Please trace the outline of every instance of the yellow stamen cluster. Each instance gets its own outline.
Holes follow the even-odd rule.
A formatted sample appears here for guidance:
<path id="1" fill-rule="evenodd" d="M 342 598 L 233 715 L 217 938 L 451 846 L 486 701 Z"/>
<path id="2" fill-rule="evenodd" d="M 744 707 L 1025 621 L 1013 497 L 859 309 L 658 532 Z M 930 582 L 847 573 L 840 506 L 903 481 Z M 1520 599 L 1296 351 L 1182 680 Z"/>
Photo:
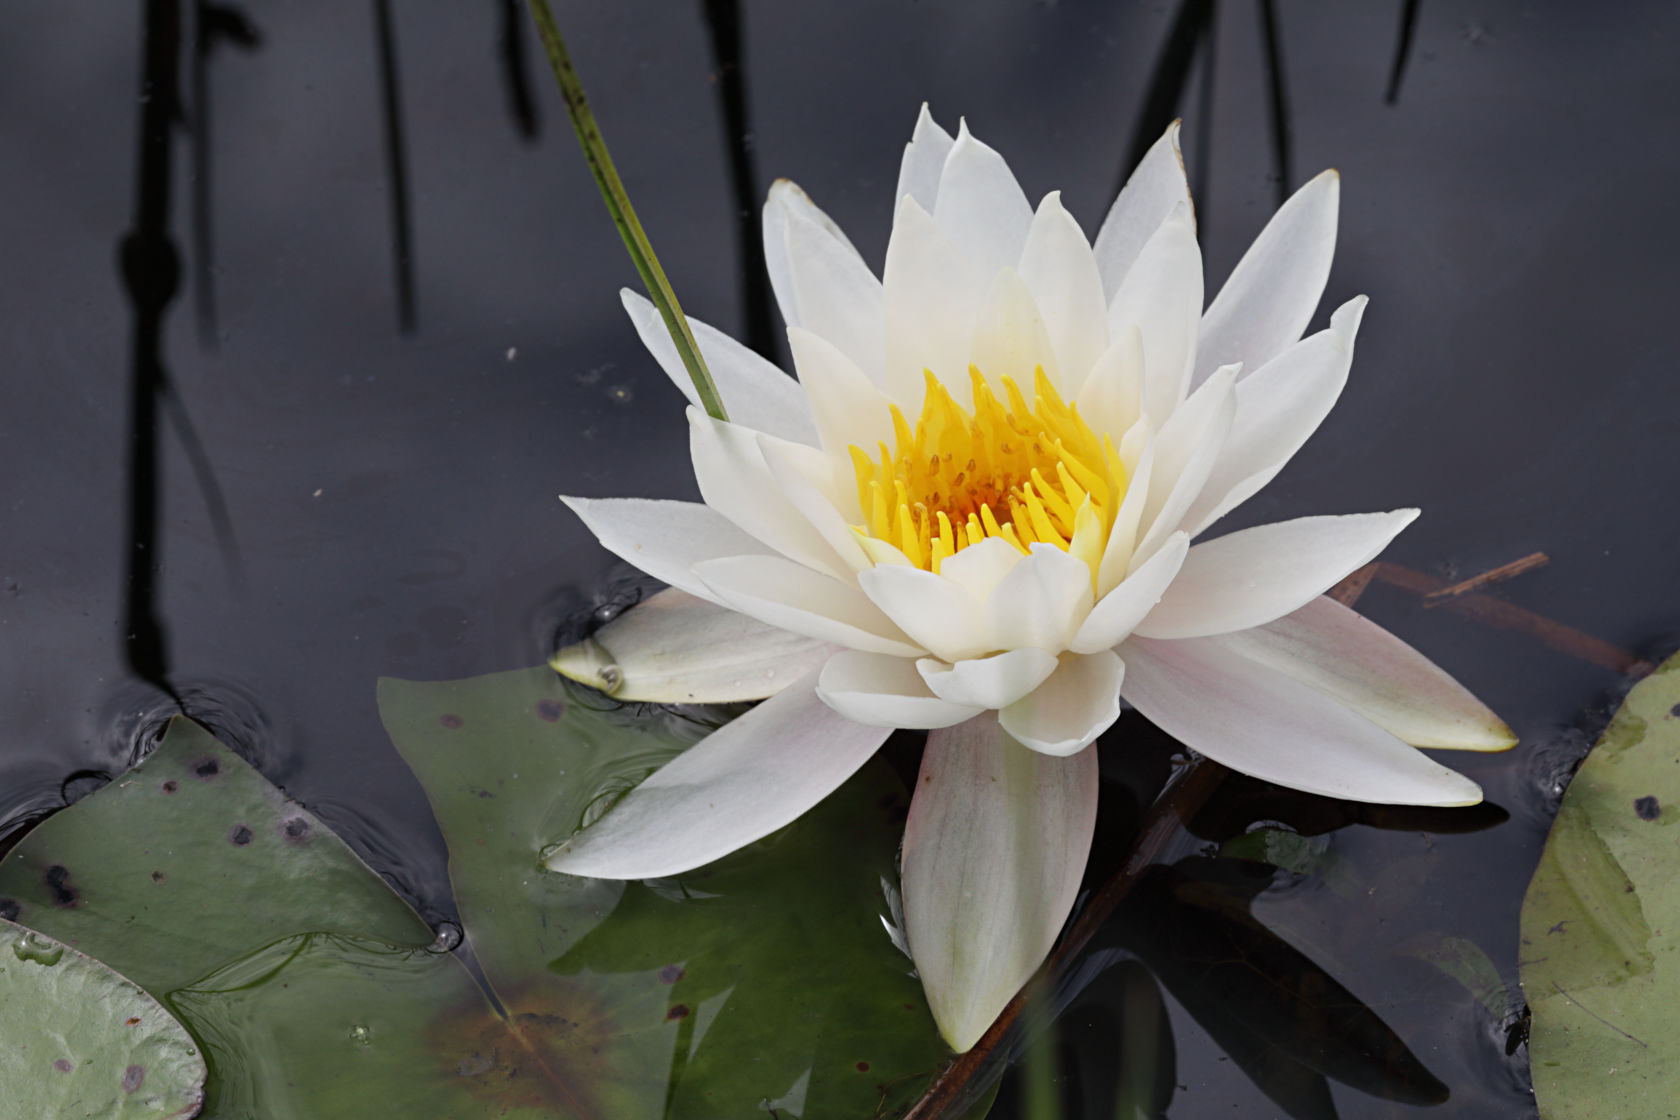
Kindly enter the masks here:
<path id="1" fill-rule="evenodd" d="M 854 527 L 867 546 L 871 538 L 892 545 L 915 566 L 938 573 L 943 560 L 987 538 L 1000 537 L 1024 553 L 1032 542 L 1050 543 L 1089 563 L 1095 580 L 1103 549 L 1125 490 L 1126 476 L 1112 439 L 1095 434 L 1079 415 L 1076 405 L 1064 402 L 1040 366 L 1035 373 L 1031 407 L 1011 378 L 1000 379 L 1007 401 L 1000 403 L 977 367 L 969 367 L 974 409 L 964 410 L 929 370 L 921 413 L 913 430 L 896 404 L 891 407 L 896 449 L 880 442 L 875 459 L 857 446 L 850 447 L 865 525 Z"/>

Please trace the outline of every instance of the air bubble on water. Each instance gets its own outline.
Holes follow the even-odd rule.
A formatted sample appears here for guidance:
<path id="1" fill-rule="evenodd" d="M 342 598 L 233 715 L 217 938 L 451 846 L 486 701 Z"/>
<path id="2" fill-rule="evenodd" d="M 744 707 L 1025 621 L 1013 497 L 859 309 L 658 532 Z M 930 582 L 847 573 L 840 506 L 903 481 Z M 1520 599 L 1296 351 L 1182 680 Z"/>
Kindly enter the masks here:
<path id="1" fill-rule="evenodd" d="M 452 922 L 445 921 L 438 925 L 434 941 L 428 948 L 428 952 L 439 953 L 446 953 L 453 952 L 461 943 L 463 936 L 461 927 Z"/>

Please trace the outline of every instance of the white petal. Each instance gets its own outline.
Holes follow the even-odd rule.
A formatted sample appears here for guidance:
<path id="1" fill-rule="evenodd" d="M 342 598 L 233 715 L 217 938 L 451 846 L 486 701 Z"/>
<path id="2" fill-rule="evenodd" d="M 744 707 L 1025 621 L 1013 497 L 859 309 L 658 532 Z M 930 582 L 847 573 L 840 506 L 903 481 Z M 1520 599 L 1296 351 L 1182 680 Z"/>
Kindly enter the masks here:
<path id="1" fill-rule="evenodd" d="M 1037 752 L 1062 757 L 1082 750 L 1118 719 L 1120 693 L 1125 667 L 1115 652 L 1104 650 L 1087 655 L 1063 653 L 1057 670 L 1030 695 L 999 712 L 999 724 L 1019 742 Z"/>
<path id="2" fill-rule="evenodd" d="M 1210 639 L 1242 656 L 1319 690 L 1413 746 L 1484 751 L 1504 750 L 1517 743 L 1508 726 L 1457 681 L 1402 640 L 1351 609 L 1322 596 L 1294 612 L 1266 625 Z"/>
<path id="3" fill-rule="evenodd" d="M 1078 389 L 1076 403 L 1082 417 L 1097 435 L 1124 433 L 1136 423 L 1142 412 L 1142 380 L 1143 358 L 1141 332 L 1134 327 L 1115 339 L 1097 361 Z"/>
<path id="4" fill-rule="evenodd" d="M 1142 537 L 1130 562 L 1133 569 L 1149 558 L 1170 534 L 1179 530 L 1190 507 L 1200 495 L 1221 454 L 1235 415 L 1236 367 L 1224 367 L 1208 380 L 1177 410 L 1158 439 L 1159 448 L 1150 484 L 1149 499 L 1141 523 Z"/>
<path id="5" fill-rule="evenodd" d="M 1013 268 L 1005 267 L 994 275 L 979 310 L 970 350 L 970 362 L 979 369 L 1000 401 L 1006 398 L 1001 379 L 1007 376 L 1030 395 L 1036 367 L 1042 365 L 1053 384 L 1059 384 L 1059 369 L 1054 349 L 1039 307 L 1021 276 Z M 971 403 L 970 379 L 965 375 L 960 400 L 954 386 L 949 386 L 955 399 L 967 408 Z"/>
<path id="6" fill-rule="evenodd" d="M 766 623 L 820 640 L 859 650 L 905 656 L 918 656 L 927 651 L 907 640 L 901 631 L 857 588 L 778 556 L 741 556 L 709 561 L 696 565 L 694 571 L 712 593 L 714 599 Z"/>
<path id="7" fill-rule="evenodd" d="M 690 451 L 696 479 L 705 502 L 769 548 L 801 563 L 843 579 L 850 579 L 852 570 L 784 495 L 765 462 L 756 431 L 733 423 L 716 421 L 693 406 L 687 411 L 690 422 Z"/>
<path id="8" fill-rule="evenodd" d="M 759 439 L 761 453 L 772 478 L 784 496 L 852 572 L 863 570 L 873 565 L 848 522 L 848 517 L 860 518 L 854 489 L 843 504 L 834 492 L 834 480 L 831 461 L 816 449 L 762 435 Z"/>
<path id="9" fill-rule="evenodd" d="M 1122 647 L 1128 663 L 1124 697 L 1157 726 L 1215 761 L 1258 778 L 1311 793 L 1376 803 L 1453 806 L 1478 803 L 1482 794 L 1474 782 L 1442 766 L 1324 694 L 1209 641 L 1153 641 L 1133 637 Z"/>
<path id="10" fill-rule="evenodd" d="M 1097 236 L 1094 250 L 1106 293 L 1111 297 L 1117 291 L 1147 242 L 1180 205 L 1194 217 L 1179 141 L 1179 122 L 1175 120 L 1146 153 L 1115 200 Z"/>
<path id="11" fill-rule="evenodd" d="M 941 1036 L 958 1052 L 969 1050 L 1046 957 L 1075 901 L 1091 843 L 1099 782 L 1094 750 L 1062 760 L 1022 749 L 1001 732 L 993 718 L 983 717 L 929 736 L 906 827 L 903 851 L 903 894 L 906 935 Z"/>
<path id="12" fill-rule="evenodd" d="M 771 274 L 789 326 L 806 328 L 832 342 L 878 385 L 884 382 L 882 284 L 833 222 L 792 183 L 781 179 L 771 189 L 764 220 L 767 258 L 780 261 Z M 796 314 L 787 316 L 790 301 Z"/>
<path id="13" fill-rule="evenodd" d="M 948 702 L 933 694 L 910 659 L 848 650 L 835 655 L 825 664 L 816 689 L 820 698 L 847 718 L 873 726 L 916 729 L 948 727 L 976 716 L 981 708 Z"/>
<path id="14" fill-rule="evenodd" d="M 555 671 L 626 702 L 683 703 L 721 703 L 762 699 L 777 692 L 819 666 L 840 648 L 782 630 L 675 589 L 667 588 L 612 620 L 584 641 L 559 649 L 548 662 Z"/>
<path id="15" fill-rule="evenodd" d="M 1144 508 L 1147 504 L 1154 477 L 1156 442 L 1148 421 L 1145 417 L 1127 435 L 1128 439 L 1137 431 L 1141 445 L 1133 466 L 1128 469 L 1127 490 L 1115 517 L 1099 568 L 1097 594 L 1107 595 L 1130 571 Z M 1124 464 L 1128 455 L 1124 438 L 1119 449 Z"/>
<path id="16" fill-rule="evenodd" d="M 1188 211 L 1176 211 L 1148 241 L 1108 307 L 1109 337 L 1118 339 L 1134 327 L 1141 331 L 1143 351 L 1143 411 L 1160 429 L 1187 393 L 1197 353 L 1197 332 L 1202 312 L 1203 288 L 1201 257 Z"/>
<path id="17" fill-rule="evenodd" d="M 1252 244 L 1206 312 L 1201 325 L 1196 364 L 1198 381 L 1221 365 L 1239 362 L 1252 373 L 1300 338 L 1318 304 L 1327 279 L 1335 244 L 1339 198 L 1339 175 L 1327 170 L 1303 186 L 1280 208 Z"/>
<path id="18" fill-rule="evenodd" d="M 1093 596 L 1090 567 L 1051 544 L 1035 543 L 998 583 L 985 603 L 983 614 L 987 649 L 1014 649 L 1030 646 L 1055 652 L 1063 650 L 1092 606 Z"/>
<path id="19" fill-rule="evenodd" d="M 931 658 L 918 660 L 916 667 L 929 688 L 938 696 L 953 703 L 988 709 L 1002 708 L 1014 703 L 1040 685 L 1058 666 L 1057 656 L 1044 650 L 1029 647 L 1002 652 L 988 657 L 957 661 L 953 665 Z"/>
<path id="20" fill-rule="evenodd" d="M 965 589 L 973 598 L 976 604 L 985 602 L 1005 575 L 1023 558 L 1021 553 L 1006 541 L 998 538 L 988 538 L 976 544 L 968 546 L 942 562 L 940 576 Z"/>
<path id="21" fill-rule="evenodd" d="M 827 340 L 800 327 L 787 331 L 794 363 L 818 431 L 822 448 L 850 475 L 848 447 L 855 445 L 872 452 L 880 440 L 892 447 L 893 433 L 889 403 L 885 395 L 845 354 Z"/>
<path id="22" fill-rule="evenodd" d="M 958 135 L 946 158 L 933 211 L 937 224 L 987 278 L 1000 268 L 1018 265 L 1032 219 L 1032 208 L 1002 155 L 970 134 L 965 122 L 960 122 Z"/>
<path id="23" fill-rule="evenodd" d="M 1193 537 L 1269 483 L 1314 432 L 1335 403 L 1346 382 L 1353 352 L 1354 338 L 1367 301 L 1363 295 L 1347 302 L 1333 314 L 1329 328 L 1297 343 L 1237 384 L 1234 420 L 1221 454 L 1201 493 L 1184 517 L 1183 524 Z"/>
<path id="24" fill-rule="evenodd" d="M 973 331 L 980 302 L 991 274 L 980 275 L 927 213 L 908 195 L 899 202 L 888 246 L 883 274 L 887 396 L 913 413 L 918 410 L 924 391 L 924 369 L 931 369 L 963 403 L 969 398 L 967 368 Z"/>
<path id="25" fill-rule="evenodd" d="M 890 730 L 848 721 L 815 696 L 815 671 L 689 748 L 619 800 L 601 819 L 558 847 L 544 860 L 550 869 L 594 878 L 639 879 L 673 875 L 707 864 L 792 822 L 849 778 L 877 749 Z"/>
<path id="26" fill-rule="evenodd" d="M 1090 653 L 1112 648 L 1129 635 L 1155 606 L 1179 571 L 1189 547 L 1188 534 L 1175 533 L 1146 561 L 1095 604 L 1070 643 L 1069 648 L 1078 653 Z"/>
<path id="27" fill-rule="evenodd" d="M 1384 513 L 1309 517 L 1253 527 L 1193 546 L 1165 596 L 1135 632 L 1148 638 L 1188 638 L 1227 633 L 1270 622 L 1301 607 L 1354 570 L 1371 561 L 1419 512 L 1413 508 Z"/>
<path id="28" fill-rule="evenodd" d="M 943 660 L 952 661 L 973 657 L 996 647 L 989 645 L 981 624 L 980 602 L 959 584 L 941 575 L 907 565 L 880 565 L 858 574 L 859 585 L 872 602 L 905 634 Z"/>
<path id="29" fill-rule="evenodd" d="M 706 505 L 680 501 L 636 499 L 590 499 L 561 496 L 561 500 L 582 520 L 603 547 L 653 577 L 711 602 L 721 602 L 692 571 L 693 564 L 722 557 L 769 554 L 765 546 Z"/>
<path id="30" fill-rule="evenodd" d="M 690 318 L 689 327 L 732 421 L 794 441 L 815 446 L 817 434 L 804 398 L 796 382 L 778 367 L 714 327 Z M 621 289 L 621 300 L 644 346 L 690 403 L 699 407 L 699 395 L 660 314 L 650 301 L 629 289 Z"/>
<path id="31" fill-rule="evenodd" d="M 925 210 L 931 212 L 936 202 L 941 174 L 953 143 L 953 137 L 933 120 L 925 101 L 921 108 L 910 142 L 906 145 L 894 198 L 895 205 L 908 194 Z"/>
<path id="32" fill-rule="evenodd" d="M 1106 317 L 1107 304 L 1093 251 L 1078 223 L 1062 207 L 1059 192 L 1053 192 L 1044 198 L 1035 214 L 1022 253 L 1019 270 L 1042 313 L 1061 374 L 1060 388 L 1065 398 L 1074 395 L 1109 344 Z"/>

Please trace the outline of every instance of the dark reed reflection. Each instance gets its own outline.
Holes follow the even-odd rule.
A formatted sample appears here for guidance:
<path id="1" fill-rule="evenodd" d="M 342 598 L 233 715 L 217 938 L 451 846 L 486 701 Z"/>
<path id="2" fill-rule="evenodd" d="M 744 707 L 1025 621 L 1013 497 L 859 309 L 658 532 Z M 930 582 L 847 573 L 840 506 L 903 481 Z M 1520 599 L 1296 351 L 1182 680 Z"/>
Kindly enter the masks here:
<path id="1" fill-rule="evenodd" d="M 1385 98 L 1386 104 L 1397 104 L 1414 40 L 1417 21 L 1420 13 L 1421 0 L 1404 0 L 1401 11 L 1400 20 Z"/>
<path id="2" fill-rule="evenodd" d="M 413 242 L 406 145 L 401 103 L 400 78 L 395 31 L 389 0 L 373 0 L 377 42 L 382 114 L 392 229 L 393 271 L 399 328 L 404 333 L 413 333 L 418 325 L 413 268 Z"/>
<path id="3" fill-rule="evenodd" d="M 1204 106 L 1211 103 L 1214 63 L 1213 52 L 1216 0 L 1182 0 L 1161 46 L 1136 113 L 1130 147 L 1122 163 L 1114 194 L 1118 195 L 1120 188 L 1151 146 L 1179 114 L 1191 71 L 1200 54 L 1204 64 L 1202 99 Z M 1208 161 L 1206 146 L 1199 148 L 1192 181 L 1193 196 L 1199 203 L 1206 198 Z M 1212 131 L 1205 126 L 1197 131 L 1200 138 Z"/>
<path id="4" fill-rule="evenodd" d="M 540 120 L 531 80 L 525 49 L 526 17 L 519 0 L 497 0 L 500 22 L 498 44 L 508 108 L 518 135 L 527 142 L 534 142 L 540 133 Z"/>
<path id="5" fill-rule="evenodd" d="M 214 282 L 215 268 L 214 242 L 212 101 L 209 64 L 218 46 L 225 43 L 245 53 L 260 47 L 261 33 L 247 15 L 236 7 L 203 0 L 195 0 L 193 27 L 194 44 L 190 79 L 192 100 L 188 116 L 192 165 L 193 287 L 198 330 L 202 346 L 213 350 L 217 345 L 217 319 Z"/>
<path id="6" fill-rule="evenodd" d="M 1293 187 L 1291 130 L 1282 45 L 1277 23 L 1275 0 L 1262 0 L 1259 7 L 1268 91 L 1268 117 L 1274 167 L 1276 202 L 1279 207 L 1286 201 Z"/>

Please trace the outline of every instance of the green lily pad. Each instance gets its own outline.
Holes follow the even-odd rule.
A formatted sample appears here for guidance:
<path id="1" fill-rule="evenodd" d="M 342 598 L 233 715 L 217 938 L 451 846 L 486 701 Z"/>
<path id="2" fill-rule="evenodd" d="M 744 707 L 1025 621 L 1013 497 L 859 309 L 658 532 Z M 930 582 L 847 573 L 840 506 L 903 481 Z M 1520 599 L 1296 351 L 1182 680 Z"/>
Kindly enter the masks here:
<path id="1" fill-rule="evenodd" d="M 554 993 L 619 977 L 662 977 L 667 996 L 638 1026 L 657 1033 L 678 1024 L 670 1062 L 646 1071 L 667 1089 L 665 1117 L 750 1116 L 770 1107 L 806 1118 L 900 1116 L 948 1058 L 909 963 L 883 927 L 884 895 L 896 881 L 895 857 L 907 804 L 905 790 L 884 764 L 871 765 L 795 824 L 739 853 L 675 879 L 625 885 L 580 879 L 545 870 L 541 855 L 702 731 L 655 712 L 591 708 L 600 698 L 570 687 L 545 667 L 434 685 L 382 680 L 378 697 L 388 731 L 426 790 L 450 850 L 450 870 L 465 929 L 499 998 L 508 1006 L 562 1007 Z M 633 1013 L 615 1015 L 626 1032 L 638 1029 Z"/>
<path id="2" fill-rule="evenodd" d="M 114 1120 L 156 1120 L 197 1116 L 203 1100 L 206 1065 L 188 1032 L 142 989 L 103 964 L 51 938 L 8 921 L 0 920 L 0 1114 L 18 1117 L 99 1117 Z"/>
<path id="3" fill-rule="evenodd" d="M 195 722 L 177 716 L 154 752 L 131 771 L 37 826 L 0 865 L 0 916 L 19 921 L 91 954 L 158 997 L 274 939 L 296 933 L 330 931 L 375 937 L 399 944 L 423 947 L 435 938 L 428 926 L 320 820 L 293 801 Z"/>
<path id="4" fill-rule="evenodd" d="M 1680 834 L 1672 830 L 1680 820 L 1680 657 L 1675 657 L 1634 687 L 1567 789 L 1522 908 L 1520 979 L 1532 1012 L 1530 1051 L 1536 1097 L 1543 1117 L 1668 1115 L 1680 1097 L 1680 1034 L 1674 1030 L 1674 1010 L 1680 1000 Z"/>

